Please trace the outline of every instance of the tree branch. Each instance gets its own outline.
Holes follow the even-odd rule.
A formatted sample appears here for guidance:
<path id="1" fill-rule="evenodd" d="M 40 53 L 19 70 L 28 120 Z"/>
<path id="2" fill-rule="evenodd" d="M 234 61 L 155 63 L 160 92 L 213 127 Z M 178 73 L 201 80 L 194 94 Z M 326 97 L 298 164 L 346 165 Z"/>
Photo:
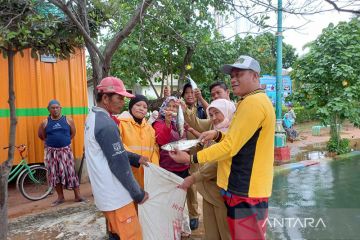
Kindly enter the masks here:
<path id="1" fill-rule="evenodd" d="M 10 21 L 8 23 L 3 29 L 7 29 L 10 25 L 12 22 L 12 21 L 21 16 L 22 16 L 28 6 L 28 3 L 26 3 L 21 13 L 20 13 L 14 17 L 10 19 Z"/>
<path id="2" fill-rule="evenodd" d="M 338 7 L 338 5 L 333 1 L 329 0 L 325 0 L 325 1 L 333 6 L 335 10 L 336 10 L 340 12 L 344 12 L 353 13 L 358 15 L 360 14 L 360 10 L 353 10 L 345 9 Z"/>
<path id="3" fill-rule="evenodd" d="M 137 8 L 134 14 L 122 31 L 120 31 L 110 40 L 105 48 L 104 53 L 104 60 L 105 66 L 109 67 L 111 59 L 115 51 L 123 40 L 128 36 L 129 36 L 132 31 L 143 16 L 146 10 L 151 4 L 153 0 L 143 0 L 143 1 Z"/>
<path id="4" fill-rule="evenodd" d="M 68 7 L 68 6 L 64 4 L 61 0 L 49 0 L 49 1 L 60 9 L 71 19 L 78 29 L 83 37 L 84 37 L 84 39 L 88 44 L 97 54 L 101 61 L 104 61 L 104 57 L 100 50 L 96 45 L 96 44 L 92 39 L 90 36 L 90 35 L 86 30 L 82 24 L 81 24 L 73 13 Z"/>

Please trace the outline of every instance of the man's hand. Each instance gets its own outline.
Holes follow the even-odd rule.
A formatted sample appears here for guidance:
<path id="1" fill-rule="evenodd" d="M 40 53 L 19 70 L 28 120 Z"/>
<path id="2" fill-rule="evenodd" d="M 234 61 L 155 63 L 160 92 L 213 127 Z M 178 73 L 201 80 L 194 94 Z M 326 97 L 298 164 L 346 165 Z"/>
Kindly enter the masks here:
<path id="1" fill-rule="evenodd" d="M 186 164 L 190 163 L 190 155 L 187 153 L 186 152 L 175 149 L 174 151 L 170 151 L 169 154 L 170 156 L 175 162 L 180 163 L 188 163 Z"/>
<path id="2" fill-rule="evenodd" d="M 195 89 L 194 90 L 194 94 L 196 98 L 196 99 L 200 100 L 203 99 L 201 92 L 201 90 L 197 88 Z"/>
<path id="3" fill-rule="evenodd" d="M 191 176 L 186 177 L 182 183 L 182 184 L 177 187 L 180 188 L 186 191 L 187 191 L 188 188 L 192 186 L 191 185 L 195 183 L 195 177 L 190 175 Z"/>
<path id="4" fill-rule="evenodd" d="M 149 195 L 146 191 L 143 199 L 143 200 L 137 204 L 142 204 L 146 202 L 149 198 Z"/>
<path id="5" fill-rule="evenodd" d="M 166 86 L 168 85 L 164 86 L 164 97 L 169 97 L 170 95 L 170 90 L 168 86 Z"/>
<path id="6" fill-rule="evenodd" d="M 199 136 L 199 140 L 203 143 L 206 143 L 215 139 L 217 135 L 218 134 L 216 130 L 212 130 L 208 131 L 201 133 L 200 138 Z"/>
<path id="7" fill-rule="evenodd" d="M 149 158 L 145 156 L 141 156 L 139 160 L 139 164 L 142 165 L 149 167 L 147 166 L 149 166 L 148 161 L 149 163 Z"/>

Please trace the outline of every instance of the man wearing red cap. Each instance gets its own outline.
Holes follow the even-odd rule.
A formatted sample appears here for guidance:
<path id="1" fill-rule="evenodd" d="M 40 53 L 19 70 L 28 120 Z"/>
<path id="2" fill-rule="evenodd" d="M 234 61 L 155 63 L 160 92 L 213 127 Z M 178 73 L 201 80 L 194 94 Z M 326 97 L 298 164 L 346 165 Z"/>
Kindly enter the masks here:
<path id="1" fill-rule="evenodd" d="M 138 186 L 131 169 L 130 164 L 135 167 L 139 167 L 140 164 L 147 165 L 147 160 L 145 157 L 126 151 L 121 140 L 118 127 L 111 117 L 112 114 L 119 114 L 124 105 L 124 97 L 131 98 L 135 96 L 127 92 L 122 81 L 114 77 L 105 77 L 97 87 L 98 92 L 96 97 L 97 105 L 91 109 L 86 121 L 85 132 L 85 152 L 87 165 L 93 193 L 96 206 L 104 213 L 108 223 L 109 235 L 109 239 L 142 239 L 141 228 L 134 205 L 134 201 L 139 204 L 144 203 L 148 198 L 148 194 Z"/>

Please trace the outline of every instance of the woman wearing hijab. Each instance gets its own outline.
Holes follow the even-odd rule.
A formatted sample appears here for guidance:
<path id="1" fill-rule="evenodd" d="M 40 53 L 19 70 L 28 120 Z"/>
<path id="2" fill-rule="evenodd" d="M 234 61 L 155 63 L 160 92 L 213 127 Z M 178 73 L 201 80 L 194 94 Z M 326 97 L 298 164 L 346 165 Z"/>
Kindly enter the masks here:
<path id="1" fill-rule="evenodd" d="M 179 106 L 177 97 L 172 96 L 168 96 L 162 104 L 159 110 L 159 116 L 157 120 L 153 124 L 153 128 L 155 129 L 156 137 L 156 141 L 160 147 L 171 142 L 177 141 L 183 138 L 185 136 L 180 136 L 177 130 L 176 125 L 176 118 L 177 110 Z M 169 152 L 165 150 L 160 149 L 160 167 L 161 167 L 183 178 L 189 176 L 189 165 L 181 164 L 177 163 L 169 156 Z"/>
<path id="2" fill-rule="evenodd" d="M 217 162 L 212 163 L 207 163 L 201 166 L 199 170 L 183 180 L 185 181 L 179 186 L 185 190 L 195 183 L 199 192 L 203 197 L 203 210 L 205 234 L 205 239 L 210 240 L 231 240 L 231 237 L 227 221 L 227 210 L 223 198 L 220 193 L 220 188 L 216 185 L 217 167 Z M 236 109 L 235 105 L 231 101 L 224 99 L 216 99 L 207 107 L 207 116 L 209 116 L 213 129 L 226 132 L 230 125 L 231 120 Z M 198 137 L 200 133 L 191 128 L 187 129 Z"/>
<path id="3" fill-rule="evenodd" d="M 159 116 L 153 124 L 153 128 L 155 129 L 156 141 L 160 147 L 165 144 L 183 139 L 185 136 L 185 132 L 182 137 L 179 134 L 176 127 L 176 118 L 177 112 L 179 105 L 179 101 L 176 97 L 172 96 L 168 96 L 162 104 L 159 110 Z M 170 156 L 168 151 L 160 149 L 160 167 L 161 167 L 173 173 L 182 178 L 189 176 L 189 165 L 176 163 Z M 187 205 L 185 205 L 181 227 L 181 236 L 186 237 L 190 236 L 191 231 L 190 229 L 188 211 Z"/>
<path id="4" fill-rule="evenodd" d="M 157 165 L 159 164 L 159 149 L 156 143 L 155 132 L 151 125 L 147 121 L 145 118 L 148 110 L 148 100 L 145 96 L 141 95 L 135 95 L 135 98 L 132 98 L 129 103 L 128 111 L 124 111 L 118 118 L 120 122 L 119 127 L 121 138 L 125 147 L 127 150 L 149 158 L 149 161 Z M 144 188 L 144 170 L 142 166 L 138 168 L 132 168 L 135 178 L 138 182 L 141 187 Z"/>

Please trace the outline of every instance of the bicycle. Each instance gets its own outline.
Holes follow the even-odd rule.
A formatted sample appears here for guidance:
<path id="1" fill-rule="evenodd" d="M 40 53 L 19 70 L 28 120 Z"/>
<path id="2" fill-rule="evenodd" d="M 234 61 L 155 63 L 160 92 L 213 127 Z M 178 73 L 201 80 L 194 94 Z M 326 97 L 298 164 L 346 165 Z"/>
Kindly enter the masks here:
<path id="1" fill-rule="evenodd" d="M 52 188 L 48 185 L 47 176 L 47 168 L 43 166 L 39 165 L 31 165 L 31 166 L 27 164 L 26 158 L 23 154 L 26 149 L 26 145 L 22 144 L 14 147 L 19 151 L 21 158 L 20 162 L 14 169 L 9 172 L 8 183 L 17 177 L 16 184 L 17 188 L 24 197 L 30 200 L 35 201 L 43 199 L 49 195 L 52 191 Z M 5 147 L 2 149 L 7 149 L 10 147 Z"/>

